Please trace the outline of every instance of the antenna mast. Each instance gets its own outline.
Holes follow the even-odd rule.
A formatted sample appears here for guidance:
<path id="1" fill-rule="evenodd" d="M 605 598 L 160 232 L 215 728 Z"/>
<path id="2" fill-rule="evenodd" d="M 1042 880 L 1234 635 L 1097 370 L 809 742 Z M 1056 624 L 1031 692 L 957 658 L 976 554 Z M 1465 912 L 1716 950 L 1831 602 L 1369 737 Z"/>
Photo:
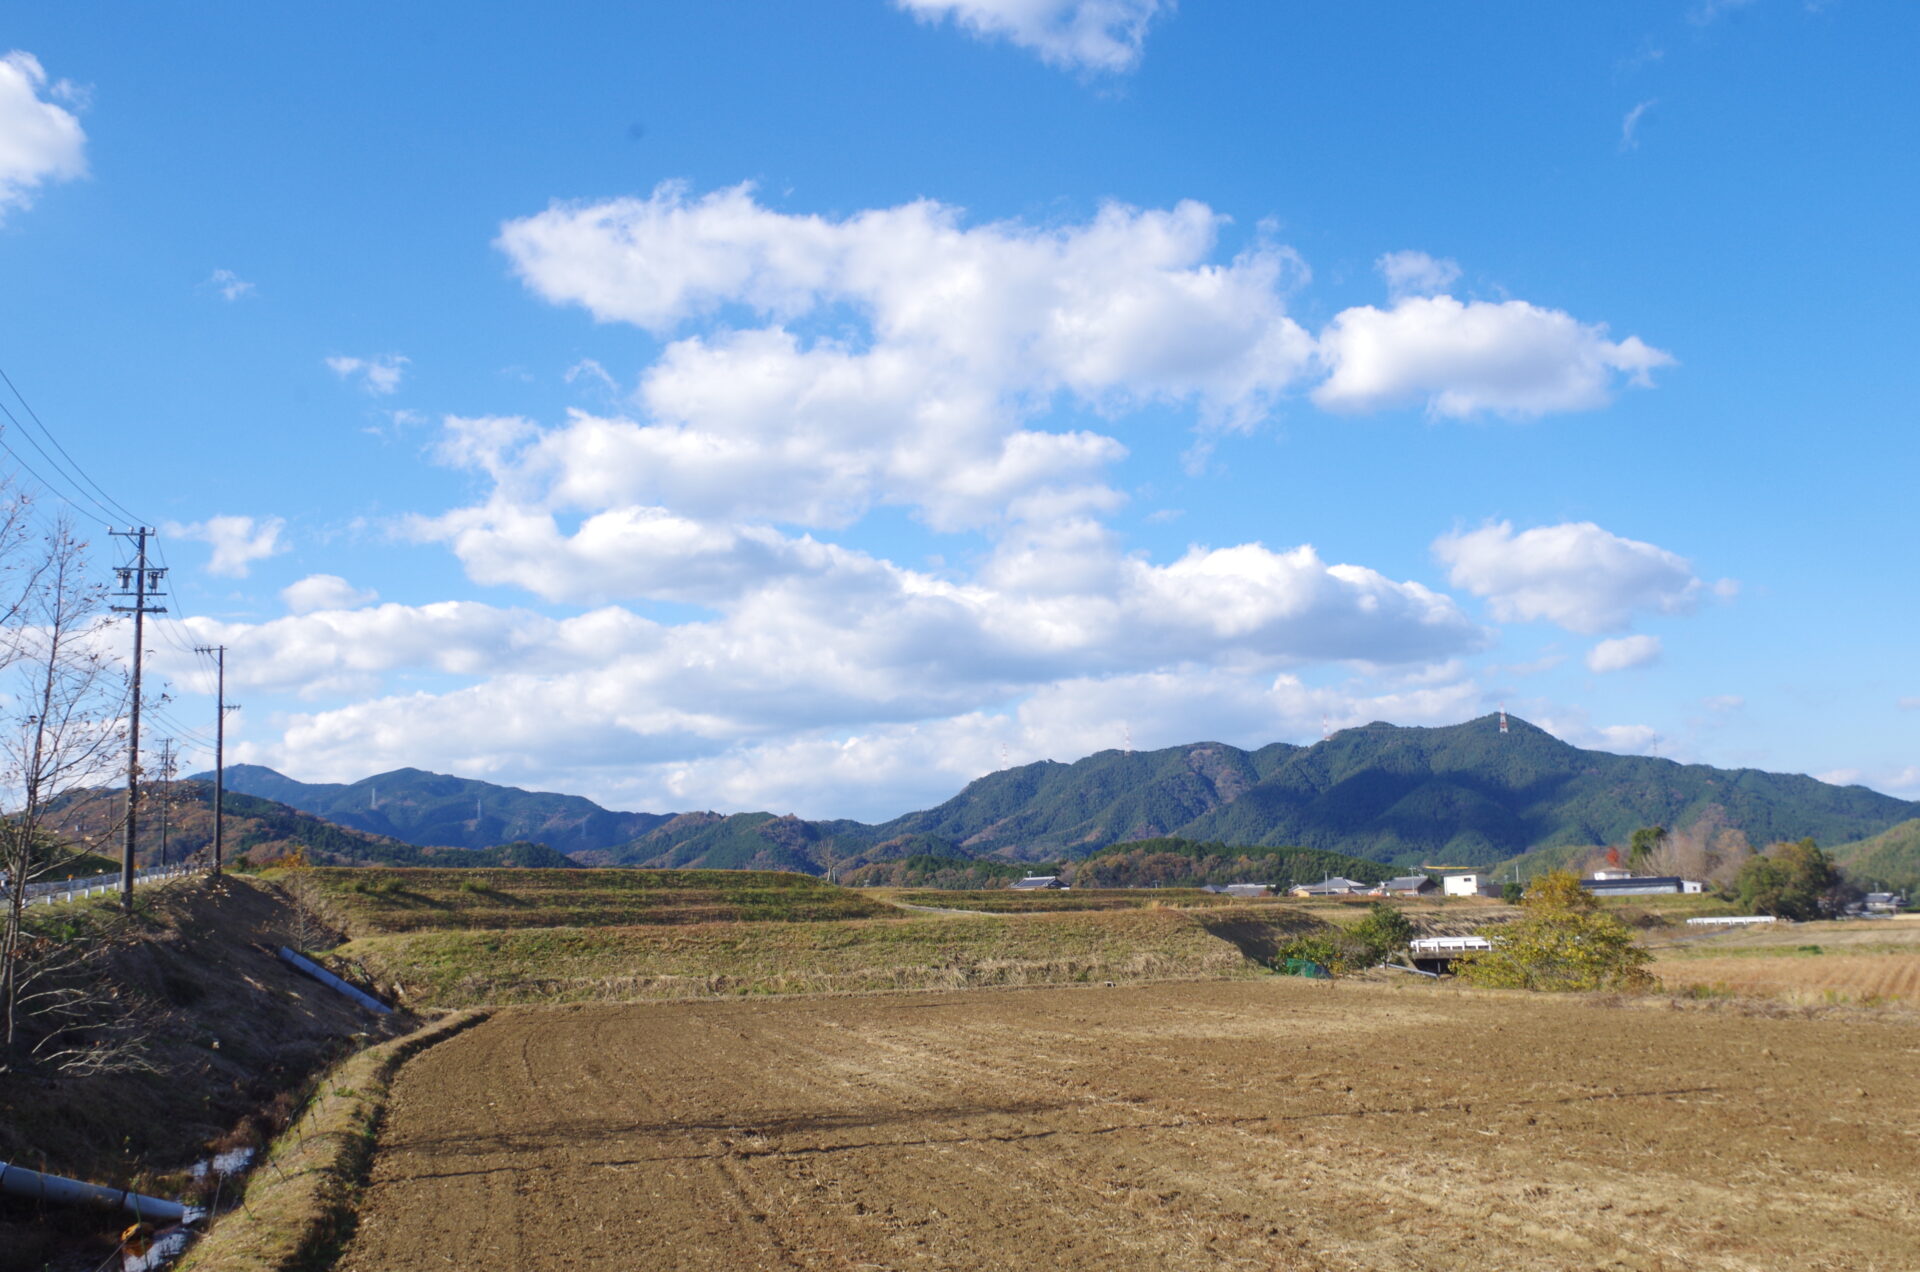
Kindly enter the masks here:
<path id="1" fill-rule="evenodd" d="M 1502 702 L 1499 707 L 1499 733 L 1505 735 L 1509 733 L 1508 719 Z"/>

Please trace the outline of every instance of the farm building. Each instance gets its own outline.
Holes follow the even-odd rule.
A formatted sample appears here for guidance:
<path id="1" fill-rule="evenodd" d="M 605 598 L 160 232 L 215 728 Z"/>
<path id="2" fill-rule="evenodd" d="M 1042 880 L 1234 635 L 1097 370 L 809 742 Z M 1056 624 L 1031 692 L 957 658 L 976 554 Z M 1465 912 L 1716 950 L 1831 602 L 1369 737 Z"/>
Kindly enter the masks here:
<path id="1" fill-rule="evenodd" d="M 1389 879 L 1380 887 L 1380 891 L 1386 896 L 1417 896 L 1430 894 L 1438 889 L 1431 877 L 1424 874 Z"/>
<path id="2" fill-rule="evenodd" d="M 1499 896 L 1500 885 L 1484 872 L 1447 873 L 1442 880 L 1442 891 L 1445 896 Z"/>
<path id="3" fill-rule="evenodd" d="M 1303 897 L 1319 896 L 1350 895 L 1362 893 L 1368 890 L 1369 884 L 1339 876 L 1332 876 L 1316 883 L 1299 885 L 1291 889 L 1291 895 Z"/>
<path id="4" fill-rule="evenodd" d="M 1065 889 L 1069 887 L 1056 875 L 1036 875 L 1026 876 L 1011 885 L 1014 890 Z"/>
<path id="5" fill-rule="evenodd" d="M 1869 892 L 1864 897 L 1860 907 L 1867 913 L 1892 913 L 1905 909 L 1907 902 L 1905 896 L 1892 892 Z"/>
<path id="6" fill-rule="evenodd" d="M 1676 876 L 1637 876 L 1610 871 L 1580 880 L 1581 886 L 1597 896 L 1624 896 L 1702 893 L 1706 885 L 1700 881 L 1684 879 Z"/>
<path id="7" fill-rule="evenodd" d="M 1228 884 L 1223 890 L 1227 895 L 1244 898 L 1271 896 L 1274 890 L 1271 884 L 1245 883 Z"/>

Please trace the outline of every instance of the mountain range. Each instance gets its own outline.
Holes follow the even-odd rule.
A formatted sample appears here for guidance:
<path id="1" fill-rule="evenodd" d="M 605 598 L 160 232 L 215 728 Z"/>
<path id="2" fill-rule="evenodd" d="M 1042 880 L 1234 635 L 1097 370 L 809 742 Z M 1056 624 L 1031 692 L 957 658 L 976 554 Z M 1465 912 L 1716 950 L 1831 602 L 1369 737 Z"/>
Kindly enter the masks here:
<path id="1" fill-rule="evenodd" d="M 308 784 L 256 765 L 229 768 L 228 788 L 282 803 L 343 826 L 418 845 L 481 848 L 516 839 L 541 842 L 586 865 L 785 868 L 818 873 L 916 854 L 1023 861 L 1076 859 L 1113 843 L 1167 836 L 1251 846 L 1288 845 L 1339 852 L 1391 865 L 1486 865 L 1557 846 L 1620 844 L 1643 825 L 1741 835 L 1754 846 L 1810 836 L 1826 846 L 1864 840 L 1920 815 L 1920 805 L 1857 786 L 1840 787 L 1801 775 L 1723 769 L 1577 748 L 1514 716 L 1503 733 L 1494 715 L 1451 726 L 1419 729 L 1375 722 L 1305 747 L 1276 743 L 1250 751 L 1210 741 L 1145 752 L 1103 751 L 1070 764 L 1044 760 L 983 776 L 939 806 L 877 824 L 754 813 L 633 813 L 608 811 L 588 800 L 403 769 L 348 784 Z"/>

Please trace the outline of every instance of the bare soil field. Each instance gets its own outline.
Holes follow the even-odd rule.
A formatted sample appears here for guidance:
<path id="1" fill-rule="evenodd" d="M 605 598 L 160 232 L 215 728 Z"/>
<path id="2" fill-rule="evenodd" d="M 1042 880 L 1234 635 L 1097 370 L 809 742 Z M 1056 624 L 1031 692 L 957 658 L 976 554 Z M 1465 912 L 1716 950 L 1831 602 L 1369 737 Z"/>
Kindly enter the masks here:
<path id="1" fill-rule="evenodd" d="M 412 1060 L 399 1076 L 353 1240 L 337 1266 L 355 1272 L 456 1267 L 658 1269 L 1424 1269 L 1912 1269 L 1920 1233 L 1920 1142 L 1908 1115 L 1919 1093 L 1920 1021 L 1904 1012 L 1779 1012 L 1450 990 L 1430 985 L 1317 984 L 1276 978 L 1245 982 L 511 1009 Z"/>

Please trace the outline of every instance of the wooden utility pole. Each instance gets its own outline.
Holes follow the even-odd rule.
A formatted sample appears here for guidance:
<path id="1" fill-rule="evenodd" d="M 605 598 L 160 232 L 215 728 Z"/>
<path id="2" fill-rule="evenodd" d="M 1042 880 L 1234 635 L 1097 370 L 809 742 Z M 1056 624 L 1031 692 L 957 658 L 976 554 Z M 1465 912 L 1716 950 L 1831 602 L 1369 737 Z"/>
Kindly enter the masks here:
<path id="1" fill-rule="evenodd" d="M 135 547 L 134 564 L 117 568 L 119 596 L 133 600 L 131 605 L 113 605 L 114 612 L 133 614 L 134 622 L 125 824 L 121 878 L 122 909 L 130 914 L 133 907 L 133 892 L 136 863 L 139 757 L 144 618 L 148 614 L 166 613 L 165 607 L 150 605 L 150 599 L 163 594 L 157 589 L 167 570 L 147 565 L 147 540 L 155 532 L 145 526 L 110 533 L 133 540 Z"/>
<path id="2" fill-rule="evenodd" d="M 217 673 L 217 697 L 214 801 L 213 805 L 214 827 L 212 873 L 217 878 L 222 871 L 224 840 L 223 805 L 224 787 L 224 721 L 228 708 L 224 698 L 224 655 L 227 647 L 222 646 L 196 647 L 196 653 L 215 656 Z"/>

